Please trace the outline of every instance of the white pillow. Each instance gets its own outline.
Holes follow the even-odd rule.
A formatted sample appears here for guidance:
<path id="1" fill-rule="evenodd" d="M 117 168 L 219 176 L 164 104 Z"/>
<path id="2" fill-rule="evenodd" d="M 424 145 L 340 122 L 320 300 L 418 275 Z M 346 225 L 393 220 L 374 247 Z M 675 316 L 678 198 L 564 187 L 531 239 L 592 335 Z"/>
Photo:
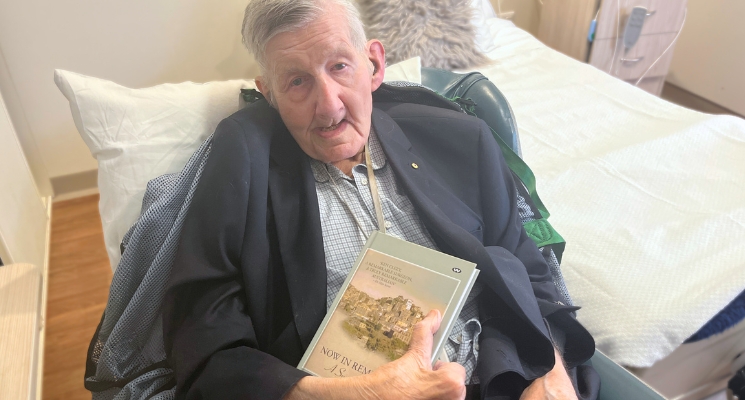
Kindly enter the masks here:
<path id="1" fill-rule="evenodd" d="M 475 10 L 474 15 L 471 21 L 475 29 L 475 40 L 477 48 L 485 54 L 489 53 L 499 47 L 495 37 L 499 34 L 502 29 L 516 26 L 512 21 L 498 18 L 497 14 L 489 0 L 471 0 L 471 7 Z"/>
<path id="2" fill-rule="evenodd" d="M 387 66 L 386 67 L 384 80 L 385 82 L 400 81 L 406 81 L 421 84 L 421 60 L 418 56 Z"/>
<path id="3" fill-rule="evenodd" d="M 120 257 L 120 244 L 124 235 L 139 216 L 142 200 L 148 181 L 161 175 L 180 171 L 190 156 L 214 130 L 219 122 L 239 109 L 239 97 L 241 88 L 255 88 L 253 80 L 234 80 L 221 82 L 165 84 L 143 89 L 131 89 L 109 81 L 62 70 L 55 70 L 55 82 L 69 102 L 76 127 L 98 163 L 99 210 L 101 215 L 105 242 L 112 268 L 116 270 Z M 421 83 L 420 62 L 417 57 L 386 68 L 386 81 L 400 80 Z"/>

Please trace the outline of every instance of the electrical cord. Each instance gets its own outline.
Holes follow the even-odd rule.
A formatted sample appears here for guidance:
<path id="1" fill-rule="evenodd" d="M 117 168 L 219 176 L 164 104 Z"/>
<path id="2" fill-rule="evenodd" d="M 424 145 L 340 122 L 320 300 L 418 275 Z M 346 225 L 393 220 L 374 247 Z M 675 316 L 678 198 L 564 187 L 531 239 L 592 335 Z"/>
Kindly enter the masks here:
<path id="1" fill-rule="evenodd" d="M 641 82 L 652 69 L 674 45 L 682 32 L 684 26 L 687 19 L 687 6 L 684 12 L 684 17 L 680 28 L 676 35 L 671 42 L 657 58 L 643 73 L 634 84 L 636 87 Z M 618 52 L 618 41 L 620 38 L 620 0 L 616 0 L 617 10 L 616 40 L 614 44 L 614 51 L 612 56 L 608 74 L 613 75 L 613 72 L 616 56 Z"/>
<path id="2" fill-rule="evenodd" d="M 614 51 L 611 60 L 610 66 L 607 74 L 614 75 L 612 73 L 618 48 L 618 42 L 620 34 L 620 10 L 621 12 L 620 4 L 620 0 L 616 0 L 617 12 L 616 39 L 614 43 Z"/>
<path id="3" fill-rule="evenodd" d="M 687 6 L 684 12 L 684 16 L 683 21 L 679 30 L 673 40 L 654 62 L 647 68 L 634 85 L 637 86 L 647 74 L 662 58 L 673 46 L 676 42 L 681 34 L 687 18 Z"/>

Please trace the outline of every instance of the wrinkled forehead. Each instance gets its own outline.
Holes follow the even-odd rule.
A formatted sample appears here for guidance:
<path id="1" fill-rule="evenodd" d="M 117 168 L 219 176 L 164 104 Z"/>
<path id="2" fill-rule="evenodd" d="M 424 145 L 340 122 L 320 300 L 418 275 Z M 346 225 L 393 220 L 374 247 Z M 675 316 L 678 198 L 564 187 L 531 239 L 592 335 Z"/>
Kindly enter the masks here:
<path id="1" fill-rule="evenodd" d="M 316 20 L 303 27 L 279 33 L 273 37 L 267 42 L 265 50 L 265 58 L 269 72 L 274 74 L 279 73 L 289 68 L 306 68 L 322 64 L 331 59 L 341 57 L 351 59 L 362 55 L 355 49 L 350 36 L 350 31 L 344 18 L 341 18 L 338 12 L 331 11 L 323 15 Z"/>
<path id="2" fill-rule="evenodd" d="M 331 63 L 337 63 L 341 62 L 348 63 L 357 62 L 359 54 L 353 47 L 338 41 L 333 41 L 329 43 L 321 43 L 311 48 L 302 48 L 291 51 L 281 52 L 275 53 L 275 57 L 268 57 L 267 60 L 274 76 L 280 78 L 288 73 L 303 72 L 309 72 L 322 69 Z"/>

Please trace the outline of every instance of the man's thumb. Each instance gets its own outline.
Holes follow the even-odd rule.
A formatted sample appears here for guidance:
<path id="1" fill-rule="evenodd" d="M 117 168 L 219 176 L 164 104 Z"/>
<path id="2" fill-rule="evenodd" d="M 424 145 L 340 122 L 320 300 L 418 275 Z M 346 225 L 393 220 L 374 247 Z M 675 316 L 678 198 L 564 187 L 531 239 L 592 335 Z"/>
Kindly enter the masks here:
<path id="1" fill-rule="evenodd" d="M 423 365 L 430 365 L 433 342 L 433 337 L 439 328 L 442 318 L 439 310 L 433 309 L 427 315 L 424 319 L 415 325 L 409 345 L 409 352 L 414 354 L 422 361 Z"/>

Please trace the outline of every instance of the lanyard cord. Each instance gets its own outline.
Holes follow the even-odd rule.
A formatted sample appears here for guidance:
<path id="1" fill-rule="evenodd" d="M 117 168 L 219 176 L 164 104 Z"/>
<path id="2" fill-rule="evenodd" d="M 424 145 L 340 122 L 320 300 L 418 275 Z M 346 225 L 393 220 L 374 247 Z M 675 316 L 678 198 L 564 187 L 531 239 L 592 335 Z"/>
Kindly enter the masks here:
<path id="1" fill-rule="evenodd" d="M 386 229 L 384 216 L 383 214 L 381 202 L 378 191 L 376 177 L 375 179 L 369 147 L 369 138 L 365 145 L 365 155 L 367 168 L 368 180 L 378 223 L 378 228 L 382 234 L 386 234 Z"/>
<path id="2" fill-rule="evenodd" d="M 368 142 L 365 145 L 365 155 L 369 185 L 378 224 L 378 228 L 384 235 L 386 231 L 384 215 L 383 215 L 381 203 L 377 187 L 377 183 L 374 174 Z M 342 194 L 334 178 L 330 172 L 327 165 L 326 170 L 328 175 L 331 180 L 335 190 L 342 203 L 354 219 L 358 227 L 367 240 L 368 236 L 363 228 L 363 226 L 351 208 Z"/>

